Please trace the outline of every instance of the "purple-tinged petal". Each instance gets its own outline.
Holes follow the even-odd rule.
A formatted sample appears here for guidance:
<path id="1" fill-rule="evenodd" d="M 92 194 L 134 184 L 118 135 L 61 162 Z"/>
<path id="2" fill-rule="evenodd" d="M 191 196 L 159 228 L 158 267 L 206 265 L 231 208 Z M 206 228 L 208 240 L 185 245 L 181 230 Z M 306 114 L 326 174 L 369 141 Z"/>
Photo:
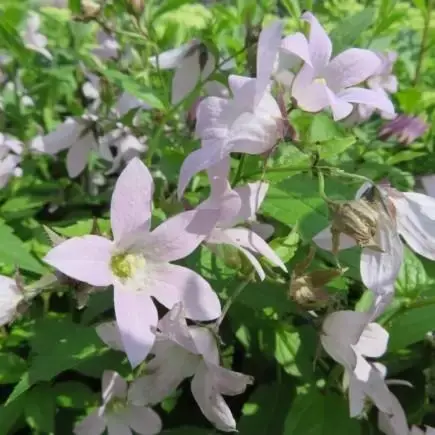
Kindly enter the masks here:
<path id="1" fill-rule="evenodd" d="M 322 249 L 332 251 L 333 246 L 332 245 L 332 241 L 331 226 L 328 226 L 313 237 L 313 242 Z M 345 234 L 340 233 L 339 240 L 339 250 L 347 249 L 355 246 L 356 244 L 355 240 Z"/>
<path id="2" fill-rule="evenodd" d="M 87 416 L 81 421 L 75 425 L 74 430 L 74 435 L 101 435 L 105 431 L 106 425 L 105 419 L 100 415 L 101 413 L 100 409 L 97 409 Z"/>
<path id="3" fill-rule="evenodd" d="M 394 106 L 384 92 L 379 92 L 368 89 L 353 87 L 340 92 L 337 96 L 342 100 L 346 101 L 350 103 L 365 104 L 371 107 L 374 107 L 389 114 L 393 115 L 395 112 Z"/>
<path id="4" fill-rule="evenodd" d="M 228 84 L 231 91 L 235 99 L 243 99 L 243 97 L 247 97 L 252 99 L 255 94 L 256 80 L 257 79 L 238 75 L 232 74 L 228 76 Z"/>
<path id="5" fill-rule="evenodd" d="M 333 116 L 333 118 L 336 122 L 343 119 L 350 115 L 354 107 L 343 99 L 336 96 L 329 88 L 325 86 L 325 90 Z"/>
<path id="6" fill-rule="evenodd" d="M 201 355 L 206 362 L 207 363 L 215 364 L 219 364 L 220 356 L 216 338 L 216 336 L 210 328 L 198 326 L 193 326 L 189 328 L 189 330 L 197 350 L 197 354 Z"/>
<path id="7" fill-rule="evenodd" d="M 133 368 L 140 364 L 148 355 L 155 341 L 155 334 L 152 332 L 151 327 L 156 327 L 158 322 L 158 315 L 157 310 L 147 291 L 130 291 L 120 286 L 115 285 L 114 296 L 114 302 L 116 319 L 126 354 Z"/>
<path id="8" fill-rule="evenodd" d="M 111 241 L 102 237 L 93 235 L 86 235 L 88 236 L 76 237 L 69 239 L 50 250 L 44 259 L 44 261 L 64 274 L 77 280 L 85 282 L 94 286 L 107 286 L 113 283 L 112 274 L 110 268 L 110 263 L 113 246 Z"/>
<path id="9" fill-rule="evenodd" d="M 178 65 L 173 77 L 172 86 L 172 104 L 176 104 L 181 101 L 193 91 L 201 76 L 200 61 L 200 54 L 199 49 L 195 49 L 190 55 L 184 57 Z"/>
<path id="10" fill-rule="evenodd" d="M 397 222 L 398 230 L 412 250 L 428 259 L 435 260 L 435 199 L 425 195 L 413 192 L 407 192 L 402 194 L 404 196 L 397 198 L 391 197 L 397 212 Z"/>
<path id="11" fill-rule="evenodd" d="M 259 209 L 264 200 L 269 187 L 269 183 L 258 181 L 260 182 L 255 182 L 246 184 L 246 185 L 235 188 L 234 190 L 240 197 L 242 202 L 242 206 L 237 218 L 240 221 L 245 221 L 251 219 L 255 219 L 256 213 Z"/>
<path id="12" fill-rule="evenodd" d="M 191 383 L 191 390 L 195 400 L 206 418 L 217 428 L 225 432 L 232 432 L 236 430 L 236 423 L 230 409 L 214 384 L 207 367 L 204 363 L 201 363 Z"/>
<path id="13" fill-rule="evenodd" d="M 150 266 L 148 280 L 150 293 L 163 305 L 170 309 L 178 302 L 182 302 L 186 317 L 200 321 L 206 321 L 216 319 L 221 313 L 221 309 L 219 300 L 216 294 L 211 288 L 209 283 L 197 273 L 187 268 L 180 266 L 166 263 L 161 263 Z"/>
<path id="14" fill-rule="evenodd" d="M 102 323 L 96 327 L 96 331 L 99 337 L 106 345 L 112 349 L 120 351 L 124 351 L 121 336 L 117 325 L 115 321 L 106 322 Z"/>
<path id="15" fill-rule="evenodd" d="M 236 395 L 241 394 L 246 390 L 247 386 L 253 383 L 253 377 L 234 371 L 225 368 L 218 365 L 212 364 L 208 364 L 209 371 L 214 379 L 216 387 L 221 394 L 232 396 Z"/>
<path id="16" fill-rule="evenodd" d="M 424 190 L 426 194 L 433 198 L 435 198 L 435 175 L 426 175 L 420 177 L 420 181 L 423 186 Z"/>
<path id="17" fill-rule="evenodd" d="M 203 99 L 199 104 L 196 113 L 197 117 L 196 121 L 195 132 L 196 136 L 204 140 L 211 139 L 226 138 L 228 131 L 228 113 L 230 109 L 230 101 L 224 98 L 211 96 Z"/>
<path id="18" fill-rule="evenodd" d="M 107 434 L 110 435 L 132 435 L 132 432 L 127 423 L 122 420 L 122 417 L 115 414 L 108 414 L 110 415 L 106 415 L 107 429 Z"/>
<path id="19" fill-rule="evenodd" d="M 266 242 L 254 232 L 246 228 L 231 228 L 223 230 L 228 238 L 241 246 L 246 248 L 253 252 L 263 256 L 269 260 L 272 264 L 279 267 L 287 273 L 287 268 L 280 258 Z"/>
<path id="20" fill-rule="evenodd" d="M 279 20 L 274 22 L 262 30 L 259 36 L 257 48 L 257 66 L 256 71 L 257 75 L 256 88 L 253 104 L 255 106 L 259 103 L 270 82 L 270 78 L 273 70 L 276 63 L 281 42 L 281 38 L 283 26 L 283 22 Z"/>
<path id="21" fill-rule="evenodd" d="M 220 216 L 218 210 L 199 209 L 179 213 L 160 224 L 157 228 L 147 235 L 144 241 L 143 251 L 145 256 L 153 261 L 169 262 L 181 259 L 187 256 L 196 249 L 199 245 L 209 234 L 215 226 Z"/>
<path id="22" fill-rule="evenodd" d="M 95 148 L 97 144 L 93 135 L 93 132 L 85 135 L 76 142 L 72 144 L 67 154 L 66 164 L 69 177 L 74 178 L 78 176 L 86 167 L 91 149 Z"/>
<path id="23" fill-rule="evenodd" d="M 209 168 L 218 163 L 227 157 L 231 151 L 232 145 L 231 143 L 223 143 L 220 147 L 217 143 L 215 147 L 205 147 L 197 150 L 188 155 L 186 159 L 183 162 L 180 172 L 177 193 L 179 198 L 181 198 L 187 186 L 194 175 L 201 171 Z"/>
<path id="24" fill-rule="evenodd" d="M 298 105 L 302 110 L 310 112 L 317 112 L 329 106 L 329 100 L 326 91 L 326 84 L 320 80 L 316 82 L 313 68 L 308 65 L 304 65 L 294 79 L 292 87 L 292 95 L 296 100 Z"/>
<path id="25" fill-rule="evenodd" d="M 407 419 L 405 412 L 397 398 L 391 392 L 390 397 L 390 405 L 391 411 L 387 413 L 383 412 L 379 412 L 378 417 L 378 426 L 380 430 L 384 433 L 388 435 L 408 435 L 409 429 Z"/>
<path id="26" fill-rule="evenodd" d="M 351 48 L 341 53 L 334 58 L 325 69 L 323 76 L 326 80 L 329 86 L 333 91 L 337 92 L 345 88 L 359 84 L 363 82 L 377 70 L 381 64 L 379 57 L 373 52 L 369 50 L 355 48 Z"/>
<path id="27" fill-rule="evenodd" d="M 389 336 L 388 332 L 380 325 L 376 323 L 368 323 L 361 335 L 360 339 L 359 339 L 357 344 L 354 346 L 354 350 L 364 356 L 374 358 L 378 358 L 382 356 L 386 353 L 387 349 L 388 342 Z"/>
<path id="28" fill-rule="evenodd" d="M 309 45 L 311 62 L 315 72 L 322 72 L 329 62 L 332 51 L 332 44 L 329 37 L 315 16 L 310 12 L 305 12 L 301 18 L 310 23 L 310 29 L 308 41 Z"/>
<path id="29" fill-rule="evenodd" d="M 158 414 L 150 408 L 131 405 L 129 405 L 122 414 L 123 420 L 136 432 L 141 435 L 155 435 L 159 433 L 162 429 L 162 423 L 160 418 Z"/>
<path id="30" fill-rule="evenodd" d="M 187 43 L 182 45 L 179 47 L 168 50 L 156 56 L 151 57 L 148 59 L 152 66 L 157 66 L 157 62 L 160 69 L 172 69 L 177 67 L 184 58 L 186 54 L 193 50 L 199 44 L 197 40 L 192 40 Z M 158 57 L 158 62 L 156 61 Z"/>
<path id="31" fill-rule="evenodd" d="M 302 33 L 298 32 L 284 38 L 281 43 L 281 48 L 284 52 L 289 53 L 298 57 L 311 67 L 313 66 L 311 60 L 308 42 L 305 36 Z"/>
<path id="32" fill-rule="evenodd" d="M 127 383 L 117 372 L 109 370 L 105 370 L 102 377 L 102 398 L 104 405 L 111 401 L 114 397 L 119 398 L 125 398 L 127 395 Z"/>
<path id="33" fill-rule="evenodd" d="M 230 158 L 227 158 L 213 166 L 208 169 L 208 176 L 210 184 L 211 192 L 210 196 L 217 199 L 223 194 L 227 192 L 230 187 L 230 182 L 229 184 L 228 178 L 230 171 Z"/>
<path id="34" fill-rule="evenodd" d="M 147 168 L 138 158 L 132 158 L 117 180 L 112 197 L 110 214 L 112 230 L 115 242 L 119 242 L 123 239 L 141 229 L 145 230 L 149 228 L 150 221 L 153 190 L 154 186 L 152 177 Z"/>

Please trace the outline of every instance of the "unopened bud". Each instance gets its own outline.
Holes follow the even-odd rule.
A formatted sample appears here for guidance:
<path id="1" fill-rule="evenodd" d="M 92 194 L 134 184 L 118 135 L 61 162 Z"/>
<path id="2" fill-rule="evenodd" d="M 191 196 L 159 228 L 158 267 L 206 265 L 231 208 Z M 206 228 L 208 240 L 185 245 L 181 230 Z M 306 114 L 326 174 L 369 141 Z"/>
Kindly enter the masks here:
<path id="1" fill-rule="evenodd" d="M 94 18 L 100 13 L 101 7 L 99 4 L 91 0 L 82 0 L 81 3 L 81 9 L 83 17 L 83 18 L 88 19 Z"/>
<path id="2" fill-rule="evenodd" d="M 143 0 L 127 0 L 127 7 L 129 12 L 133 15 L 137 16 L 141 16 L 144 11 L 145 7 L 145 1 Z"/>
<path id="3" fill-rule="evenodd" d="M 333 252 L 336 253 L 339 249 L 339 235 L 343 233 L 354 239 L 360 247 L 367 247 L 376 250 L 380 250 L 380 246 L 376 238 L 378 231 L 378 227 L 379 213 L 375 204 L 370 202 L 365 199 L 360 199 L 356 200 L 346 201 L 340 202 L 330 201 L 328 205 L 332 220 L 331 232 L 333 237 Z"/>

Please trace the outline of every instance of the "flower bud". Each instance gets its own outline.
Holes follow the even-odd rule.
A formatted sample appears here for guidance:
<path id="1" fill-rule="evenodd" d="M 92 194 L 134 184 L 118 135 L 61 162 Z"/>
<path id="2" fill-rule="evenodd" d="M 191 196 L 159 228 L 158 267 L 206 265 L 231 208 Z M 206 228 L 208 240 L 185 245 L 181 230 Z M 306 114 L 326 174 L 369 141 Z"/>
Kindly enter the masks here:
<path id="1" fill-rule="evenodd" d="M 88 19 L 94 18 L 100 13 L 101 7 L 99 4 L 91 0 L 82 0 L 81 3 L 81 9 L 83 17 L 83 18 Z"/>
<path id="2" fill-rule="evenodd" d="M 144 11 L 145 7 L 145 1 L 143 0 L 127 0 L 127 7 L 130 14 L 137 16 L 141 16 Z"/>
<path id="3" fill-rule="evenodd" d="M 328 305 L 329 299 L 329 293 L 320 287 L 317 287 L 313 282 L 319 278 L 312 276 L 315 274 L 333 272 L 328 270 L 326 271 L 318 271 L 299 276 L 292 276 L 290 287 L 289 295 L 292 300 L 302 307 L 309 310 L 322 308 Z M 335 275 L 325 281 L 327 282 L 337 275 Z"/>
<path id="4" fill-rule="evenodd" d="M 367 247 L 376 250 L 380 250 L 380 246 L 376 238 L 378 228 L 379 212 L 374 204 L 365 199 L 338 202 L 334 201 L 330 201 L 328 205 L 332 220 L 331 232 L 333 236 L 333 252 L 337 252 L 339 248 L 339 235 L 343 233 L 354 239 L 360 247 Z"/>

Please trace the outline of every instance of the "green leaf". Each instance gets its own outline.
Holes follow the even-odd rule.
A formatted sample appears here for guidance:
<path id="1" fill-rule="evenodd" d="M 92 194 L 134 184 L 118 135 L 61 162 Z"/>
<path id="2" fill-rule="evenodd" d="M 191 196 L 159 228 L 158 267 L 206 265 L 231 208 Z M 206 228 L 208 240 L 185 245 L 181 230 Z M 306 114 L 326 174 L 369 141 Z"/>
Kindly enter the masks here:
<path id="1" fill-rule="evenodd" d="M 0 384 L 5 384 L 14 383 L 19 381 L 22 375 L 27 369 L 27 363 L 21 358 L 17 355 L 11 352 L 7 353 L 0 353 Z"/>
<path id="2" fill-rule="evenodd" d="M 165 2 L 161 4 L 161 5 L 156 11 L 153 15 L 152 19 L 154 20 L 165 13 L 172 11 L 187 3 L 195 3 L 191 0 L 165 0 Z"/>
<path id="3" fill-rule="evenodd" d="M 13 427 L 22 414 L 26 403 L 26 396 L 25 394 L 12 403 L 0 406 L 0 425 L 1 429 L 4 434 L 10 434 Z"/>
<path id="4" fill-rule="evenodd" d="M 426 271 L 422 263 L 418 258 L 409 248 L 405 247 L 404 258 L 398 277 L 395 283 L 396 290 L 398 295 L 413 298 L 417 297 L 421 293 L 430 285 L 435 282 L 427 276 Z"/>
<path id="5" fill-rule="evenodd" d="M 389 328 L 390 337 L 388 347 L 389 351 L 394 351 L 399 350 L 424 339 L 426 333 L 435 329 L 434 305 L 423 306 L 423 307 L 410 309 L 404 313 L 394 317 Z"/>
<path id="6" fill-rule="evenodd" d="M 251 395 L 242 408 L 242 416 L 238 422 L 237 427 L 240 434 L 252 434 L 259 435 L 282 434 L 284 422 L 288 411 L 288 405 L 292 400 L 294 384 L 288 376 L 282 376 L 281 381 L 265 385 L 260 385 Z"/>
<path id="7" fill-rule="evenodd" d="M 319 151 L 321 159 L 329 159 L 333 157 L 337 156 L 341 154 L 348 148 L 356 143 L 356 139 L 353 135 L 348 137 L 338 138 L 326 141 L 322 143 L 319 147 Z"/>
<path id="8" fill-rule="evenodd" d="M 313 143 L 318 142 L 322 142 L 334 139 L 339 135 L 342 135 L 337 123 L 326 113 L 319 113 L 314 116 L 310 127 L 309 140 Z"/>
<path id="9" fill-rule="evenodd" d="M 340 22 L 334 30 L 330 33 L 330 37 L 333 42 L 334 52 L 339 53 L 350 46 L 354 45 L 364 31 L 370 28 L 374 22 L 376 9 L 368 7 L 344 20 Z"/>
<path id="10" fill-rule="evenodd" d="M 26 421 L 32 429 L 38 432 L 53 433 L 54 431 L 54 421 L 56 405 L 55 400 L 55 396 L 49 384 L 41 384 L 30 390 L 26 397 L 26 403 L 24 411 Z"/>
<path id="11" fill-rule="evenodd" d="M 52 388 L 55 396 L 57 404 L 62 407 L 82 409 L 88 407 L 99 399 L 99 394 L 93 392 L 86 384 L 76 381 L 68 381 L 64 382 L 56 383 Z"/>
<path id="12" fill-rule="evenodd" d="M 332 392 L 321 392 L 317 388 L 313 387 L 307 391 L 302 390 L 293 402 L 286 420 L 283 435 L 328 435 L 332 434 L 337 435 L 357 435 L 361 434 L 361 427 L 358 421 L 349 417 L 348 400 Z"/>
<path id="13" fill-rule="evenodd" d="M 281 259 L 285 263 L 289 262 L 292 259 L 296 252 L 299 244 L 300 238 L 296 225 L 286 237 L 281 237 L 273 239 L 269 244 L 270 246 Z"/>
<path id="14" fill-rule="evenodd" d="M 0 223 L 0 264 L 3 262 L 9 265 L 15 265 L 22 269 L 23 269 L 40 274 L 44 273 L 45 269 L 28 251 L 24 244 L 13 232 L 12 228 L 3 223 Z"/>
<path id="15" fill-rule="evenodd" d="M 389 165 L 396 165 L 400 163 L 413 160 L 419 157 L 425 156 L 427 152 L 422 152 L 410 150 L 403 150 L 389 157 L 386 162 Z"/>

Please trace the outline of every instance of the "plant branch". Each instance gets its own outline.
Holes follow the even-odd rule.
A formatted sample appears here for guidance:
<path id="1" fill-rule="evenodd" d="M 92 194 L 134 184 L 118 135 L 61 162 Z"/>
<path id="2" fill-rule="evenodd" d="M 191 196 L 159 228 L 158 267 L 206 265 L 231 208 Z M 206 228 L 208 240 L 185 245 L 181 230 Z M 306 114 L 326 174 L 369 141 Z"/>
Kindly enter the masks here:
<path id="1" fill-rule="evenodd" d="M 426 47 L 428 43 L 430 24 L 432 8 L 434 0 L 428 0 L 427 10 L 424 16 L 424 25 L 422 39 L 420 47 L 419 55 L 417 61 L 415 76 L 413 82 L 413 86 L 415 87 L 417 86 L 421 76 L 423 62 L 425 57 L 426 52 Z"/>

